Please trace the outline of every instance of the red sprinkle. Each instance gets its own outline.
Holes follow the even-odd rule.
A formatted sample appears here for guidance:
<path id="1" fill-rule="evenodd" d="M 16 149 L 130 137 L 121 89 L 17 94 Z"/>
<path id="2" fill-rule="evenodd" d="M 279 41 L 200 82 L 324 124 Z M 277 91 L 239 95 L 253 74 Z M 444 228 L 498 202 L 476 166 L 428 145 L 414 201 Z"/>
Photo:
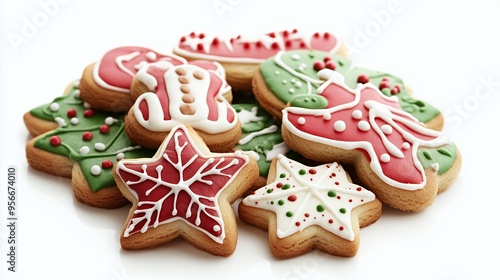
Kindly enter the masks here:
<path id="1" fill-rule="evenodd" d="M 274 38 L 276 37 L 275 33 L 273 32 L 269 34 L 269 37 Z"/>
<path id="2" fill-rule="evenodd" d="M 343 225 L 342 227 L 341 225 L 339 228 L 340 231 L 343 231 L 344 229 Z"/>
<path id="3" fill-rule="evenodd" d="M 262 47 L 262 42 L 261 41 L 257 41 L 256 44 L 257 47 Z"/>
<path id="4" fill-rule="evenodd" d="M 110 160 L 103 160 L 101 164 L 101 166 L 105 169 L 109 169 L 113 167 L 113 162 Z"/>
<path id="5" fill-rule="evenodd" d="M 90 141 L 93 137 L 93 136 L 92 132 L 88 131 L 87 131 L 83 133 L 82 138 L 85 141 Z"/>
<path id="6" fill-rule="evenodd" d="M 309 169 L 308 173 L 309 172 L 311 174 L 316 174 L 317 173 L 316 169 Z"/>
<path id="7" fill-rule="evenodd" d="M 303 214 L 306 216 L 304 217 L 309 217 L 311 215 L 308 213 Z"/>
<path id="8" fill-rule="evenodd" d="M 390 84 L 389 81 L 386 80 L 386 81 L 383 80 L 379 85 L 379 89 L 381 90 L 385 88 L 390 88 Z"/>
<path id="9" fill-rule="evenodd" d="M 197 37 L 196 36 L 195 32 L 191 32 L 189 36 L 195 38 L 193 37 Z"/>
<path id="10" fill-rule="evenodd" d="M 283 184 L 284 183 L 279 182 L 276 186 L 278 188 L 282 188 Z"/>
<path id="11" fill-rule="evenodd" d="M 184 36 L 182 36 L 180 40 L 180 42 L 185 42 L 186 41 L 186 37 Z"/>
<path id="12" fill-rule="evenodd" d="M 110 129 L 110 127 L 108 125 L 104 124 L 102 125 L 101 125 L 99 129 L 100 133 L 105 134 L 109 133 Z"/>
<path id="13" fill-rule="evenodd" d="M 300 42 L 300 48 L 306 48 L 307 46 L 305 42 Z"/>
<path id="14" fill-rule="evenodd" d="M 69 109 L 67 112 L 67 116 L 70 118 L 76 117 L 77 113 L 75 109 Z"/>
<path id="15" fill-rule="evenodd" d="M 369 82 L 369 78 L 368 75 L 364 74 L 362 74 L 358 76 L 357 82 L 360 83 L 364 84 Z"/>
<path id="16" fill-rule="evenodd" d="M 334 70 L 336 69 L 336 65 L 334 61 L 330 60 L 331 61 L 327 61 L 325 64 L 325 67 L 329 69 Z"/>
<path id="17" fill-rule="evenodd" d="M 219 41 L 219 39 L 218 38 L 214 38 L 212 42 L 212 45 L 218 45 Z"/>
<path id="18" fill-rule="evenodd" d="M 250 47 L 250 43 L 249 42 L 245 42 L 243 45 L 243 46 L 245 49 L 249 49 Z"/>
<path id="19" fill-rule="evenodd" d="M 316 71 L 319 71 L 325 68 L 325 63 L 322 61 L 318 60 L 314 62 L 313 67 Z"/>
<path id="20" fill-rule="evenodd" d="M 396 95 L 394 94 L 398 94 L 400 92 L 398 88 L 397 87 L 393 87 L 391 90 L 391 94 Z"/>
<path id="21" fill-rule="evenodd" d="M 200 33 L 198 37 L 201 39 L 205 38 L 205 34 L 204 33 Z"/>
<path id="22" fill-rule="evenodd" d="M 283 32 L 283 37 L 287 37 L 289 34 L 290 33 L 286 30 L 284 31 Z"/>
<path id="23" fill-rule="evenodd" d="M 295 224 L 296 226 L 300 226 L 300 222 L 297 221 Z"/>
<path id="24" fill-rule="evenodd" d="M 279 44 L 277 42 L 273 42 L 275 43 L 271 43 L 273 44 L 271 45 L 272 49 L 279 49 Z"/>
<path id="25" fill-rule="evenodd" d="M 292 195 L 288 196 L 288 201 L 289 201 L 293 202 L 297 200 L 297 199 L 296 195 Z"/>
<path id="26" fill-rule="evenodd" d="M 327 39 L 331 36 L 330 35 L 327 31 L 324 35 L 324 38 Z"/>
<path id="27" fill-rule="evenodd" d="M 332 60 L 332 58 L 328 56 L 325 56 L 323 60 L 325 63 Z"/>
<path id="28" fill-rule="evenodd" d="M 286 40 L 285 43 L 285 47 L 289 48 L 290 47 L 292 46 L 292 41 L 288 40 Z"/>
<path id="29" fill-rule="evenodd" d="M 203 49 L 203 44 L 202 43 L 198 43 L 197 45 L 197 49 L 198 51 L 202 51 Z"/>
<path id="30" fill-rule="evenodd" d="M 357 187 L 356 190 L 358 191 L 362 191 L 362 188 L 361 187 Z"/>
<path id="31" fill-rule="evenodd" d="M 86 109 L 84 112 L 84 117 L 88 118 L 93 116 L 94 115 L 94 111 L 91 109 Z"/>
<path id="32" fill-rule="evenodd" d="M 62 141 L 60 137 L 58 136 L 53 136 L 51 137 L 50 138 L 50 144 L 53 146 L 58 146 L 60 145 Z"/>
<path id="33" fill-rule="evenodd" d="M 333 219 L 329 219 L 328 222 L 331 224 L 334 222 Z"/>
<path id="34" fill-rule="evenodd" d="M 319 38 L 320 36 L 320 35 L 317 31 L 316 34 L 315 32 L 313 36 L 316 38 Z"/>

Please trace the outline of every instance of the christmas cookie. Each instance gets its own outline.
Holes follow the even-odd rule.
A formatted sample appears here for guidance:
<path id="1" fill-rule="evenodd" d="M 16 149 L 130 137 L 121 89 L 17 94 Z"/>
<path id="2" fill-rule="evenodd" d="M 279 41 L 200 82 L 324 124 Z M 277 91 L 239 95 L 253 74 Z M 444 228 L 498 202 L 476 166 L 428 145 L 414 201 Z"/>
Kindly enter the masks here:
<path id="1" fill-rule="evenodd" d="M 229 256 L 234 252 L 237 240 L 237 227 L 234 213 L 231 204 L 247 190 L 258 176 L 258 168 L 253 158 L 240 152 L 223 154 L 211 153 L 196 132 L 188 126 L 181 125 L 174 127 L 153 158 L 120 161 L 114 169 L 114 174 L 121 191 L 133 204 L 121 234 L 120 242 L 123 249 L 138 249 L 156 246 L 181 236 L 194 246 L 214 255 Z"/>
<path id="2" fill-rule="evenodd" d="M 141 69 L 136 78 L 140 85 L 135 87 L 144 91 L 137 99 L 127 115 L 125 128 L 127 133 L 132 140 L 142 146 L 149 148 L 158 148 L 172 128 L 180 124 L 187 124 L 194 128 L 212 151 L 217 152 L 227 152 L 239 141 L 241 133 L 241 126 L 235 111 L 223 96 L 229 94 L 231 89 L 224 79 L 215 71 L 207 70 L 193 64 L 178 65 L 154 64 Z"/>
<path id="3" fill-rule="evenodd" d="M 320 50 L 347 56 L 346 50 L 336 37 L 330 33 L 322 33 L 318 32 L 309 34 L 294 29 L 277 32 L 273 32 L 256 36 L 249 36 L 241 35 L 229 37 L 213 36 L 208 34 L 191 32 L 189 35 L 181 37 L 175 45 L 172 52 L 189 60 L 195 60 L 200 59 L 220 62 L 226 70 L 228 83 L 232 86 L 235 91 L 251 91 L 251 81 L 260 63 L 273 56 L 280 50 L 313 49 Z"/>
<path id="4" fill-rule="evenodd" d="M 133 100 L 130 95 L 130 87 L 134 76 L 140 68 L 150 63 L 162 61 L 177 65 L 186 63 L 186 60 L 178 56 L 162 54 L 147 48 L 135 46 L 125 46 L 112 49 L 105 53 L 103 57 L 98 61 L 89 65 L 84 69 L 80 83 L 80 87 L 82 98 L 88 102 L 93 108 L 107 111 L 118 112 L 123 112 L 128 110 L 133 104 Z"/>
<path id="5" fill-rule="evenodd" d="M 317 102 L 326 104 L 319 109 L 288 107 L 283 110 L 282 135 L 288 146 L 303 155 L 319 162 L 327 162 L 336 161 L 353 165 L 357 176 L 364 186 L 376 194 L 378 199 L 395 208 L 407 211 L 419 211 L 431 205 L 436 195 L 449 187 L 461 168 L 461 157 L 458 148 L 440 132 L 426 127 L 414 117 L 402 109 L 397 96 L 387 96 L 371 83 L 359 84 L 353 90 L 345 84 L 343 75 L 329 69 L 322 69 L 317 77 L 325 82 L 317 90 Z"/>
<path id="6" fill-rule="evenodd" d="M 260 104 L 276 118 L 281 119 L 281 111 L 295 98 L 293 106 L 313 108 L 321 108 L 326 105 L 310 95 L 316 94 L 323 81 L 318 78 L 318 72 L 323 69 L 331 69 L 344 75 L 346 84 L 354 89 L 358 83 L 372 83 L 381 90 L 385 96 L 397 96 L 401 107 L 405 111 L 413 115 L 416 119 L 432 129 L 441 130 L 443 126 L 443 117 L 439 110 L 426 102 L 413 98 L 409 89 L 402 79 L 387 73 L 354 66 L 347 58 L 320 51 L 300 51 L 281 51 L 271 58 L 262 63 L 253 80 L 253 91 Z"/>
<path id="7" fill-rule="evenodd" d="M 91 206 L 106 208 L 114 208 L 122 206 L 128 203 L 116 186 L 112 172 L 113 165 L 120 159 L 150 156 L 153 152 L 142 148 L 129 139 L 124 130 L 123 115 L 112 114 L 92 109 L 89 104 L 81 99 L 78 87 L 79 82 L 75 81 L 68 89 L 65 95 L 57 98 L 50 103 L 33 109 L 25 114 L 25 123 L 29 131 L 36 137 L 28 142 L 26 148 L 26 155 L 29 165 L 38 170 L 59 176 L 72 178 L 72 186 L 77 200 Z"/>
<path id="8" fill-rule="evenodd" d="M 245 221 L 269 232 L 269 243 L 271 251 L 275 256 L 282 258 L 294 257 L 305 253 L 315 248 L 336 256 L 348 257 L 356 255 L 359 246 L 360 238 L 359 228 L 367 226 L 375 222 L 381 216 L 382 204 L 375 197 L 373 193 L 358 185 L 351 183 L 349 176 L 339 164 L 335 162 L 312 167 L 294 161 L 280 154 L 272 163 L 267 184 L 242 200 L 238 207 L 239 217 Z"/>

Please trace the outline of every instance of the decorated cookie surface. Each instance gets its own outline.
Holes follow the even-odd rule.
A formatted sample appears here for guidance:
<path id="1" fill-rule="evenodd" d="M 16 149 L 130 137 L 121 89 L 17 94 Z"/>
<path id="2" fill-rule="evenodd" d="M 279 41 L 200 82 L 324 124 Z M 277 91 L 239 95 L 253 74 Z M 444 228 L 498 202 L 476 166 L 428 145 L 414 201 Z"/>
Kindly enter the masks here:
<path id="1" fill-rule="evenodd" d="M 317 32 L 309 34 L 295 29 L 258 35 L 253 37 L 249 36 L 241 35 L 225 37 L 193 32 L 186 36 L 181 37 L 174 47 L 174 53 L 187 57 L 202 59 L 214 60 L 222 62 L 259 63 L 272 56 L 281 50 L 312 49 L 327 51 L 334 53 L 341 47 L 337 39 L 333 34 L 326 32 Z"/>

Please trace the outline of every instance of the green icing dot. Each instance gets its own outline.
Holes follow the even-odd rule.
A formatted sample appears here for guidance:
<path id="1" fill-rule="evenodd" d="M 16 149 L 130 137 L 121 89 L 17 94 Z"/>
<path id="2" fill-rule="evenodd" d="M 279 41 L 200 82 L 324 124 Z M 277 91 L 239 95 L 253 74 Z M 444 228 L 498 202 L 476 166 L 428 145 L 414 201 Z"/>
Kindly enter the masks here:
<path id="1" fill-rule="evenodd" d="M 272 193 L 273 191 L 273 189 L 269 189 L 268 188 L 267 193 Z"/>
<path id="2" fill-rule="evenodd" d="M 273 205 L 274 205 L 274 201 L 271 201 L 270 204 Z"/>
<path id="3" fill-rule="evenodd" d="M 319 212 L 323 212 L 325 209 L 326 208 L 322 205 L 317 205 L 316 210 Z"/>
<path id="4" fill-rule="evenodd" d="M 278 206 L 279 204 L 280 206 L 284 204 L 284 200 L 279 200 L 278 202 Z"/>
<path id="5" fill-rule="evenodd" d="M 286 190 L 290 188 L 290 184 L 285 184 L 284 186 L 283 184 L 282 190 Z"/>
<path id="6" fill-rule="evenodd" d="M 326 194 L 330 197 L 336 197 L 336 192 L 332 190 L 331 190 Z"/>
<path id="7" fill-rule="evenodd" d="M 306 173 L 307 172 L 303 169 L 300 169 L 299 172 L 300 175 L 305 175 Z"/>
<path id="8" fill-rule="evenodd" d="M 345 214 L 346 213 L 346 209 L 344 208 L 340 208 L 339 211 L 340 213 Z"/>
<path id="9" fill-rule="evenodd" d="M 289 211 L 287 211 L 286 214 L 287 217 L 292 217 L 293 216 L 293 212 Z"/>
<path id="10" fill-rule="evenodd" d="M 286 174 L 285 173 L 281 173 L 280 176 L 280 178 L 285 178 L 286 176 Z"/>

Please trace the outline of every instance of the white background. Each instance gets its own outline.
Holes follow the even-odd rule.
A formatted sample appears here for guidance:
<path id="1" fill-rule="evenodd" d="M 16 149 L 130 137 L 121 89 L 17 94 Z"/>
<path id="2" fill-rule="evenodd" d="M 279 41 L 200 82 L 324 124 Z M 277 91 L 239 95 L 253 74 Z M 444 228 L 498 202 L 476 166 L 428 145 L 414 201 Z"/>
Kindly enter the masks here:
<path id="1" fill-rule="evenodd" d="M 253 279 L 260 277 L 279 279 L 420 279 L 452 280 L 499 279 L 500 230 L 497 224 L 500 187 L 498 183 L 498 117 L 500 97 L 500 22 L 498 1 L 388 1 L 311 1 L 190 0 L 174 1 L 87 1 L 61 0 L 47 10 L 44 6 L 49 0 L 1 1 L 1 51 L 0 94 L 1 118 L 0 193 L 0 279 L 108 279 L 125 280 L 198 278 L 209 279 Z M 353 60 L 358 65 L 387 71 L 403 77 L 419 98 L 429 101 L 443 111 L 447 121 L 444 131 L 457 143 L 463 155 L 462 171 L 450 189 L 439 196 L 431 207 L 420 213 L 403 213 L 385 207 L 379 222 L 361 230 L 361 242 L 358 254 L 352 258 L 338 258 L 314 252 L 289 260 L 278 260 L 269 253 L 266 233 L 239 221 L 239 242 L 235 253 L 228 258 L 215 257 L 196 249 L 181 239 L 153 249 L 132 252 L 120 250 L 119 235 L 128 212 L 128 207 L 112 210 L 93 209 L 74 200 L 69 179 L 62 179 L 36 171 L 27 165 L 24 148 L 30 137 L 22 121 L 23 113 L 60 95 L 67 84 L 80 76 L 84 67 L 112 48 L 124 45 L 141 45 L 168 53 L 179 36 L 194 31 L 218 34 L 252 34 L 292 28 L 313 31 L 331 31 L 350 46 Z M 6 226 L 6 174 L 8 165 L 16 165 L 18 172 L 18 190 L 17 273 L 10 273 L 6 267 L 8 230 Z M 36 30 L 25 31 L 30 22 L 35 24 Z"/>

